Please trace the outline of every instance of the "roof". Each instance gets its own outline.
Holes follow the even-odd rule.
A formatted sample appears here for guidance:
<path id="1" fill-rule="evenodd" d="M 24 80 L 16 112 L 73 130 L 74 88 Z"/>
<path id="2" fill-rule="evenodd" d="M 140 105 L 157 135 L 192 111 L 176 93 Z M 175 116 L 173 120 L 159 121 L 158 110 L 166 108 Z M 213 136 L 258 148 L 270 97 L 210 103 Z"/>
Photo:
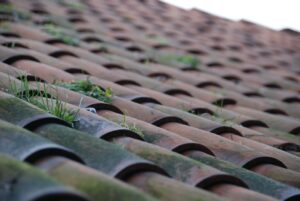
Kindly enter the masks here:
<path id="1" fill-rule="evenodd" d="M 272 30 L 248 21 L 230 21 L 196 9 L 184 10 L 157 0 L 105 0 L 76 1 L 67 0 L 33 1 L 1 1 L 0 9 L 0 200 L 11 201 L 44 201 L 49 200 L 66 201 L 133 201 L 202 201 L 256 200 L 271 201 L 278 200 L 295 201 L 300 199 L 300 67 L 300 38 L 298 34 Z"/>

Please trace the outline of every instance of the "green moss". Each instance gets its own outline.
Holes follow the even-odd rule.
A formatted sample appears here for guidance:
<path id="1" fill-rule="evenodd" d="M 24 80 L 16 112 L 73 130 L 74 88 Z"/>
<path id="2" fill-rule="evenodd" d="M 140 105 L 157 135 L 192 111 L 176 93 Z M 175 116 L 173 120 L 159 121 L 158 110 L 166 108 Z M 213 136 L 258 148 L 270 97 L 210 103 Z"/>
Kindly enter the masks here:
<path id="1" fill-rule="evenodd" d="M 202 190 L 189 185 L 184 184 L 165 177 L 159 176 L 151 176 L 150 178 L 149 176 L 144 184 L 143 189 L 145 189 L 146 187 L 147 192 L 153 195 L 161 200 L 180 201 L 184 200 L 187 201 L 208 201 L 206 200 L 215 201 L 220 201 L 219 197 L 207 191 Z"/>
<path id="2" fill-rule="evenodd" d="M 195 176 L 197 172 L 204 171 L 207 167 L 201 163 L 178 154 L 147 143 L 138 141 L 135 141 L 134 144 L 125 144 L 125 148 L 134 153 L 144 158 L 153 162 L 163 168 L 170 175 L 174 178 L 187 183 L 194 185 L 196 180 Z"/>
<path id="3" fill-rule="evenodd" d="M 38 108 L 34 107 L 35 106 L 32 107 L 27 103 L 20 100 L 14 97 L 5 97 L 1 96 L 0 101 L 0 119 L 2 119 L 12 123 L 15 124 L 22 121 L 24 118 L 32 116 L 37 116 L 43 114 L 43 111 Z M 17 113 L 18 115 L 15 114 Z"/>
<path id="4" fill-rule="evenodd" d="M 94 84 L 88 79 L 84 80 L 79 80 L 74 82 L 68 83 L 63 82 L 59 83 L 56 83 L 56 85 L 63 87 L 68 89 L 94 98 L 106 103 L 111 104 L 113 95 L 112 91 L 110 88 L 102 89 L 98 86 Z"/>
<path id="5" fill-rule="evenodd" d="M 55 178 L 62 182 L 66 185 L 71 186 L 85 193 L 94 200 L 97 201 L 109 200 L 128 201 L 132 201 L 136 200 L 143 201 L 155 201 L 154 199 L 132 187 L 112 178 L 105 175 L 101 173 L 87 168 L 83 168 L 77 164 L 71 163 L 66 163 L 63 165 L 61 165 L 54 168 L 48 173 Z"/>
<path id="6" fill-rule="evenodd" d="M 245 182 L 250 188 L 251 189 L 261 193 L 275 197 L 281 200 L 283 195 L 284 197 L 284 192 L 288 192 L 289 191 L 289 187 L 281 183 L 274 181 L 273 180 L 261 175 L 255 173 L 243 168 L 241 168 L 228 162 L 220 160 L 208 155 L 206 156 L 200 156 L 196 154 L 191 154 L 190 157 L 205 164 L 216 168 L 223 171 L 231 174 L 239 178 Z"/>
<path id="7" fill-rule="evenodd" d="M 1 154 L 0 155 L 0 200 L 14 200 L 18 201 L 23 200 L 30 195 L 36 195 L 41 192 L 50 192 L 48 190 L 55 191 L 58 187 L 61 191 L 64 187 L 52 178 L 48 176 L 39 170 L 34 168 L 31 166 Z"/>
<path id="8" fill-rule="evenodd" d="M 119 147 L 100 139 L 98 139 L 85 133 L 61 125 L 55 124 L 48 124 L 38 128 L 34 131 L 38 134 L 48 139 L 65 147 L 72 149 L 77 155 L 83 159 L 87 166 L 94 168 L 103 172 L 110 175 L 115 175 L 119 173 L 121 168 L 123 164 L 127 165 L 136 163 L 145 162 L 145 161 L 131 153 Z"/>

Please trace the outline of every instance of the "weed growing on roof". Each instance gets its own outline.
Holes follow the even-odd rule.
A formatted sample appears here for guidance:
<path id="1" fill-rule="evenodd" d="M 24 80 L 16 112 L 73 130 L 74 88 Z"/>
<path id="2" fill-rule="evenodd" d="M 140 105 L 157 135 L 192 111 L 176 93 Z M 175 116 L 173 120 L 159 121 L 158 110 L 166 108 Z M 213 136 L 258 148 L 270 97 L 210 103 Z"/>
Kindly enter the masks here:
<path id="1" fill-rule="evenodd" d="M 81 41 L 77 38 L 67 33 L 66 32 L 64 29 L 56 25 L 50 23 L 48 24 L 43 25 L 42 30 L 43 30 L 49 34 L 55 37 L 56 38 L 61 40 L 66 44 L 74 46 L 78 46 L 80 42 Z"/>
<path id="2" fill-rule="evenodd" d="M 200 66 L 200 62 L 195 56 L 189 55 L 167 55 L 163 56 L 160 56 L 159 59 L 160 62 L 168 64 L 180 63 L 188 66 L 189 68 L 198 69 L 199 64 Z"/>
<path id="3" fill-rule="evenodd" d="M 221 124 L 225 126 L 231 127 L 235 125 L 234 119 L 235 120 L 236 118 L 235 117 L 229 118 L 223 118 L 220 114 L 222 111 L 224 107 L 224 99 L 221 99 L 221 101 L 215 105 L 218 107 L 216 109 L 211 116 L 211 120 L 216 121 L 214 122 L 219 122 Z"/>
<path id="4" fill-rule="evenodd" d="M 189 67 L 194 68 L 192 69 L 196 69 L 197 68 L 199 64 L 199 60 L 193 56 L 191 55 L 182 55 L 184 56 L 180 56 L 176 58 L 176 62 L 177 61 L 181 63 L 189 65 Z"/>
<path id="5" fill-rule="evenodd" d="M 78 92 L 85 95 L 95 98 L 103 102 L 110 104 L 112 103 L 112 99 L 113 95 L 112 91 L 110 88 L 106 88 L 105 90 L 102 89 L 98 86 L 94 84 L 88 78 L 85 80 L 79 80 L 74 82 L 68 83 L 62 82 L 64 83 L 56 83 L 56 85 L 66 88 L 73 91 Z"/>
<path id="6" fill-rule="evenodd" d="M 19 22 L 20 21 L 25 20 L 29 20 L 31 18 L 31 14 L 28 12 L 18 10 L 11 4 L 4 3 L 0 3 L 0 13 L 5 13 L 12 16 L 13 17 L 13 21 Z"/>
<path id="7" fill-rule="evenodd" d="M 123 118 L 121 124 L 120 122 L 120 126 L 129 130 L 137 134 L 143 138 L 144 138 L 144 135 L 141 129 L 142 128 L 137 127 L 135 124 L 128 124 L 126 120 L 126 115 L 123 115 Z"/>
<path id="8" fill-rule="evenodd" d="M 220 115 L 220 111 L 221 113 L 224 106 L 224 99 L 220 99 L 222 100 L 216 104 L 216 109 L 217 110 L 213 111 L 213 115 L 211 116 L 213 120 L 220 122 L 218 121 L 221 120 L 222 118 Z"/>
<path id="9" fill-rule="evenodd" d="M 66 103 L 65 103 L 61 101 L 57 98 L 54 99 L 54 101 L 48 98 L 44 98 L 39 101 L 32 103 L 45 111 L 46 111 L 52 114 L 53 115 L 58 117 L 64 120 L 70 124 L 71 124 L 73 128 L 75 126 L 73 125 L 76 120 L 77 115 L 79 111 L 79 108 L 78 111 L 71 111 L 66 108 Z"/>
<path id="10" fill-rule="evenodd" d="M 38 83 L 37 85 L 37 89 L 35 90 L 31 90 L 29 82 L 26 76 L 21 76 L 20 81 L 21 79 L 21 85 L 17 86 L 16 82 L 10 80 L 10 87 L 9 85 L 8 93 L 9 93 L 25 101 L 36 106 L 45 111 L 67 122 L 73 126 L 74 121 L 75 122 L 77 115 L 79 111 L 72 111 L 66 108 L 66 103 L 63 102 L 56 97 L 55 98 L 49 97 L 48 92 L 48 88 L 46 84 L 42 84 Z M 34 97 L 43 97 L 45 98 L 38 99 Z"/>

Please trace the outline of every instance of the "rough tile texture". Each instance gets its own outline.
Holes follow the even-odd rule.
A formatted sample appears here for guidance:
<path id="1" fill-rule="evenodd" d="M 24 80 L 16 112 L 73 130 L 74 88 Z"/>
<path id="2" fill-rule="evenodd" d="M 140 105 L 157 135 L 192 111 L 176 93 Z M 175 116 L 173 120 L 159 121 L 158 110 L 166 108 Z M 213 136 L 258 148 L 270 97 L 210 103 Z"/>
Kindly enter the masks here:
<path id="1" fill-rule="evenodd" d="M 300 45 L 300 33 L 289 29 L 275 31 L 247 21 L 231 21 L 195 9 L 185 10 L 154 0 L 11 0 L 0 2 L 0 200 L 7 201 L 134 201 L 249 201 L 300 200 Z"/>

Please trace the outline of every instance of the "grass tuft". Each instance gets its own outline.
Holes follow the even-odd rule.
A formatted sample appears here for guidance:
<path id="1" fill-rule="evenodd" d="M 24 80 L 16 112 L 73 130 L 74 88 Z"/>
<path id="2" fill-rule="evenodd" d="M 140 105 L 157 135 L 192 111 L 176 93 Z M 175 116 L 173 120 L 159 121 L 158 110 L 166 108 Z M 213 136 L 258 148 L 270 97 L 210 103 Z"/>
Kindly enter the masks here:
<path id="1" fill-rule="evenodd" d="M 128 124 L 126 120 L 126 115 L 123 115 L 123 118 L 121 124 L 120 122 L 120 126 L 129 130 L 137 134 L 143 138 L 144 138 L 144 135 L 141 128 L 138 127 L 134 124 Z"/>
<path id="2" fill-rule="evenodd" d="M 79 80 L 74 82 L 68 83 L 63 83 L 65 82 L 60 83 L 56 83 L 56 85 L 66 88 L 73 91 L 78 92 L 85 95 L 95 98 L 103 102 L 110 104 L 112 103 L 112 99 L 113 95 L 112 91 L 110 88 L 106 88 L 105 90 L 102 89 L 98 86 L 94 84 L 88 79 L 84 80 Z"/>
<path id="3" fill-rule="evenodd" d="M 42 84 L 38 83 L 37 88 L 37 90 L 31 90 L 29 82 L 25 75 L 24 76 L 20 78 L 21 82 L 21 86 L 17 86 L 16 82 L 11 80 L 10 81 L 10 86 L 7 92 L 25 101 L 38 107 L 44 111 L 49 113 L 69 123 L 73 128 L 73 125 L 77 117 L 79 110 L 77 111 L 72 111 L 68 109 L 67 110 L 66 103 L 65 103 L 58 99 L 58 97 L 53 98 L 49 97 L 48 96 L 48 88 L 46 84 Z M 45 98 L 38 99 L 35 97 L 43 97 Z"/>
<path id="4" fill-rule="evenodd" d="M 213 113 L 213 115 L 211 115 L 211 120 L 212 120 L 221 124 L 225 126 L 231 127 L 235 125 L 235 123 L 236 117 L 229 118 L 225 118 L 220 115 L 220 114 L 222 111 L 224 107 L 224 99 L 223 99 L 217 104 L 216 105 L 216 109 Z"/>

